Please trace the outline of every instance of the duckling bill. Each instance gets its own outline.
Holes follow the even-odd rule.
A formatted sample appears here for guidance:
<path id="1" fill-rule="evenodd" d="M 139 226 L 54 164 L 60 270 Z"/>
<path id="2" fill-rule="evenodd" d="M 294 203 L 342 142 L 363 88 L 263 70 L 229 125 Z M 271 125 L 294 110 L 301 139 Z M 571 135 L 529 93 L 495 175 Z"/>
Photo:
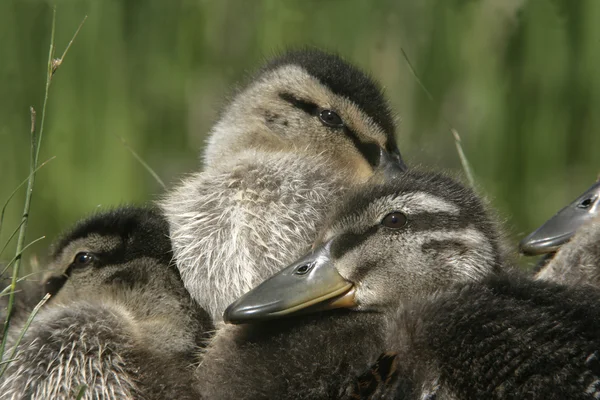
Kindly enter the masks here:
<path id="1" fill-rule="evenodd" d="M 224 314 L 224 321 L 237 324 L 257 320 L 274 318 L 298 312 L 309 307 L 319 305 L 321 310 L 345 307 L 350 308 L 357 305 L 354 298 L 353 284 L 342 277 L 333 266 L 330 253 L 331 241 L 329 241 L 302 259 L 286 268 L 243 296 L 228 307 Z"/>
<path id="2" fill-rule="evenodd" d="M 600 214 L 600 179 L 575 200 L 561 210 L 555 215 L 536 230 L 521 241 L 520 246 L 521 252 L 528 255 L 534 255 L 554 252 L 562 245 L 571 239 L 577 230 L 583 225 L 590 221 L 596 216 Z"/>

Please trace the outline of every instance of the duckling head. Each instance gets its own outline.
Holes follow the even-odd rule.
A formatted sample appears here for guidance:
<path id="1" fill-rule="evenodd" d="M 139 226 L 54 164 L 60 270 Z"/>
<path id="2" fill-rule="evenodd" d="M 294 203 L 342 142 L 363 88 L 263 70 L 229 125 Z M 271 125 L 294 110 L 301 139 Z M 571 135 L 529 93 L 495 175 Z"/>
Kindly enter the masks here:
<path id="1" fill-rule="evenodd" d="M 50 262 L 51 273 L 45 281 L 45 290 L 53 296 L 46 306 L 74 308 L 83 303 L 118 309 L 135 328 L 137 333 L 145 338 L 146 345 L 161 352 L 182 351 L 203 343 L 212 324 L 208 313 L 194 302 L 185 288 L 172 257 L 171 244 L 168 235 L 168 222 L 155 208 L 127 206 L 96 214 L 80 222 L 56 243 Z"/>
<path id="2" fill-rule="evenodd" d="M 221 164 L 225 158 L 234 158 L 247 150 L 258 151 L 267 156 L 272 153 L 286 152 L 302 156 L 323 156 L 344 172 L 353 182 L 366 180 L 380 162 L 382 152 L 397 161 L 401 168 L 405 168 L 395 140 L 395 123 L 390 109 L 378 85 L 364 73 L 338 56 L 317 50 L 307 49 L 289 52 L 274 59 L 259 71 L 249 85 L 238 93 L 224 110 L 210 134 L 204 155 L 206 168 Z"/>
<path id="3" fill-rule="evenodd" d="M 372 185 L 360 191 L 335 213 L 314 250 L 237 300 L 226 310 L 224 318 L 227 322 L 240 323 L 276 317 L 302 311 L 344 307 L 362 311 L 381 311 L 448 287 L 455 283 L 479 279 L 500 268 L 504 261 L 499 230 L 480 199 L 475 193 L 454 180 L 439 174 L 412 171 L 383 185 Z"/>
<path id="4" fill-rule="evenodd" d="M 550 219 L 520 242 L 520 248 L 521 252 L 527 255 L 532 255 L 556 252 L 562 245 L 569 241 L 582 226 L 596 219 L 600 216 L 600 179 L 587 190 L 568 205 L 562 209 Z"/>
<path id="5" fill-rule="evenodd" d="M 154 276 L 178 278 L 178 273 L 172 262 L 171 245 L 168 236 L 168 224 L 156 210 L 148 208 L 124 207 L 94 215 L 80 222 L 56 244 L 51 256 L 51 269 L 53 273 L 46 281 L 46 290 L 53 295 L 53 301 L 66 301 L 70 298 L 83 297 L 87 294 L 104 290 L 108 286 L 132 286 L 145 284 Z"/>
<path id="6" fill-rule="evenodd" d="M 540 227 L 521 241 L 519 250 L 526 255 L 532 255 L 545 254 L 534 269 L 536 279 L 557 282 L 574 286 L 589 285 L 600 287 L 600 224 L 600 180 L 599 180 Z"/>

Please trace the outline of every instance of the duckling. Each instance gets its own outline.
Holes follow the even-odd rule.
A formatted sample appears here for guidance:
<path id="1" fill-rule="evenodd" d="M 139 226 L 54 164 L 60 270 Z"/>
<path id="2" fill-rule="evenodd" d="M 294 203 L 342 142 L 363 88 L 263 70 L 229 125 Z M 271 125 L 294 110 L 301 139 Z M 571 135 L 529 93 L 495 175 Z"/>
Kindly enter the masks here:
<path id="1" fill-rule="evenodd" d="M 520 246 L 521 252 L 528 254 L 536 254 L 549 253 L 536 268 L 536 279 L 548 280 L 573 285 L 585 284 L 600 287 L 600 179 L 581 195 L 540 227 L 521 241 Z"/>
<path id="2" fill-rule="evenodd" d="M 377 361 L 380 355 L 399 351 L 388 346 L 390 329 L 401 323 L 395 320 L 397 310 L 457 283 L 478 281 L 503 267 L 506 258 L 503 241 L 495 222 L 478 196 L 454 180 L 439 174 L 410 171 L 389 184 L 365 186 L 336 210 L 313 251 L 264 282 L 228 307 L 224 316 L 224 321 L 243 325 L 226 325 L 218 330 L 206 351 L 198 371 L 198 387 L 205 398 L 249 398 L 323 399 L 348 397 L 353 393 L 357 379 Z M 352 310 L 329 310 L 342 307 Z M 310 311 L 319 313 L 299 315 Z M 295 318 L 280 318 L 289 315 Z"/>
<path id="3" fill-rule="evenodd" d="M 57 243 L 51 258 L 51 268 L 56 272 L 47 279 L 45 287 L 53 296 L 39 312 L 17 349 L 15 360 L 10 363 L 0 383 L 0 399 L 34 399 L 75 398 L 81 386 L 86 386 L 83 399 L 132 399 L 197 398 L 189 381 L 198 346 L 202 344 L 212 326 L 208 314 L 195 304 L 185 289 L 173 261 L 167 222 L 157 210 L 148 208 L 124 207 L 95 215 L 79 223 Z M 20 330 L 19 326 L 10 331 L 12 344 Z M 13 352 L 10 348 L 5 354 L 5 359 Z"/>
<path id="4" fill-rule="evenodd" d="M 519 398 L 548 399 L 588 399 L 600 397 L 600 292 L 536 281 L 513 270 L 497 225 L 476 194 L 450 179 L 439 175 L 412 171 L 393 183 L 367 188 L 339 208 L 314 250 L 228 306 L 223 320 L 241 325 L 227 326 L 219 330 L 207 350 L 198 371 L 198 385 L 205 398 L 253 398 L 319 399 L 336 398 L 446 399 Z"/>
<path id="5" fill-rule="evenodd" d="M 169 223 L 175 258 L 185 285 L 192 297 L 219 322 L 227 305 L 309 249 L 330 207 L 344 197 L 348 189 L 369 179 L 385 157 L 394 160 L 401 169 L 405 169 L 395 138 L 395 126 L 391 111 L 377 84 L 357 68 L 336 55 L 308 49 L 288 52 L 268 62 L 244 89 L 240 90 L 223 111 L 219 120 L 211 130 L 204 153 L 204 170 L 189 176 L 167 194 L 161 205 Z"/>

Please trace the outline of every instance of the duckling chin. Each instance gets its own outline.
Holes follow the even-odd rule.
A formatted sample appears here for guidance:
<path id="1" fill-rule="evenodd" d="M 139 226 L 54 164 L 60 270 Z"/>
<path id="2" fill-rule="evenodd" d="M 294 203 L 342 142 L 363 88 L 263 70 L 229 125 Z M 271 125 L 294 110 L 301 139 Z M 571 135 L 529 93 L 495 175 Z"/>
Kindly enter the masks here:
<path id="1" fill-rule="evenodd" d="M 522 253 L 529 254 L 535 254 L 548 253 L 536 269 L 536 279 L 551 281 L 572 285 L 591 285 L 600 288 L 600 181 L 598 181 L 576 199 L 560 211 L 535 231 L 522 240 L 520 245 Z"/>
<path id="2" fill-rule="evenodd" d="M 212 328 L 208 314 L 197 306 L 185 289 L 172 259 L 167 222 L 155 209 L 126 207 L 93 216 L 81 222 L 58 243 L 51 258 L 53 274 L 46 280 L 46 290 L 54 295 L 39 312 L 17 349 L 15 360 L 10 363 L 0 383 L 0 399 L 43 399 L 76 397 L 82 385 L 86 386 L 84 399 L 133 399 L 196 398 L 190 383 L 196 351 L 206 338 L 207 331 Z M 10 330 L 10 343 L 14 343 L 22 327 L 16 326 Z M 13 350 L 9 348 L 4 356 L 5 360 Z"/>
<path id="3" fill-rule="evenodd" d="M 331 206 L 342 199 L 348 189 L 370 178 L 383 159 L 394 159 L 400 169 L 405 169 L 394 139 L 394 122 L 389 108 L 378 86 L 362 72 L 337 56 L 314 50 L 288 52 L 268 63 L 222 112 L 221 117 L 211 131 L 204 154 L 204 171 L 191 175 L 169 193 L 161 204 L 169 222 L 175 257 L 184 282 L 192 297 L 216 319 L 220 320 L 227 305 L 309 249 L 323 220 Z"/>
<path id="4" fill-rule="evenodd" d="M 503 267 L 505 261 L 501 236 L 482 202 L 473 192 L 451 179 L 437 174 L 410 171 L 400 179 L 384 185 L 368 185 L 338 208 L 320 237 L 320 246 L 234 302 L 225 312 L 225 321 L 243 324 L 221 328 L 208 347 L 198 371 L 198 388 L 206 398 L 271 398 L 304 399 L 361 398 L 364 387 L 359 381 L 382 354 L 399 352 L 390 334 L 402 325 L 396 313 L 431 297 L 439 290 L 450 290 L 455 284 L 479 281 Z M 418 386 L 409 374 L 404 380 L 407 389 Z M 434 389 L 433 382 L 423 380 L 423 389 Z M 296 316 L 298 312 L 324 311 L 313 315 Z M 353 310 L 327 310 L 336 307 L 349 307 Z"/>

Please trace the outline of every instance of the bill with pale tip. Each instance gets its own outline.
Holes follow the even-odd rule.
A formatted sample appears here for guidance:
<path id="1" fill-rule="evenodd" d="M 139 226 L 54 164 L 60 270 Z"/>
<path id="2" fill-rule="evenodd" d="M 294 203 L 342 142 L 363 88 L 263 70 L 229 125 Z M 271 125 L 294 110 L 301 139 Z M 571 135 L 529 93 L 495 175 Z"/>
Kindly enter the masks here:
<path id="1" fill-rule="evenodd" d="M 357 305 L 354 299 L 353 283 L 346 280 L 337 272 L 330 251 L 332 239 L 295 263 L 287 267 L 241 297 L 226 309 L 224 315 L 224 321 L 233 324 L 249 323 L 299 313 L 308 309 L 315 310 L 322 310 L 338 308 L 351 308 Z"/>

